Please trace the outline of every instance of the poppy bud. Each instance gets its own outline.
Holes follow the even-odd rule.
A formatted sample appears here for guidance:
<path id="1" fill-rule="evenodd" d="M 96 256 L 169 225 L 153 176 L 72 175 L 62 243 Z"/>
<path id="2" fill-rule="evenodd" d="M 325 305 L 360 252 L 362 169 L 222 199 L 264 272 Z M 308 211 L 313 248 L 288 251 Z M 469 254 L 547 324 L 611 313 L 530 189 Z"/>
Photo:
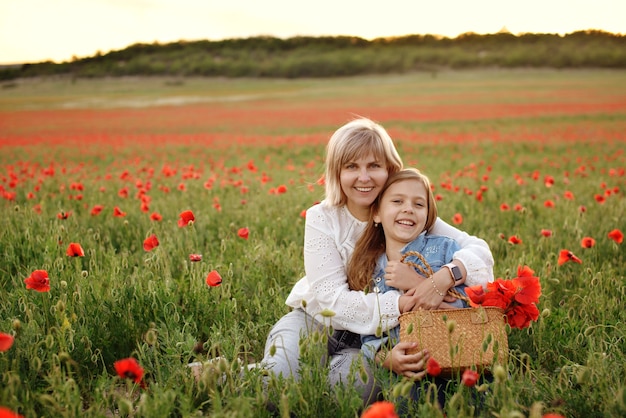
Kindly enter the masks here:
<path id="1" fill-rule="evenodd" d="M 336 315 L 335 312 L 329 309 L 325 309 L 320 312 L 320 313 L 322 316 L 328 318 L 333 317 Z"/>
<path id="2" fill-rule="evenodd" d="M 133 406 L 131 401 L 125 398 L 120 397 L 118 400 L 118 410 L 121 416 L 129 416 L 132 414 L 133 410 Z"/>
<path id="3" fill-rule="evenodd" d="M 63 313 L 64 312 L 66 307 L 65 303 L 61 300 L 59 300 L 56 305 L 56 310 L 61 313 Z"/>
<path id="4" fill-rule="evenodd" d="M 503 382 L 507 379 L 507 375 L 506 371 L 503 366 L 497 364 L 494 368 L 493 372 L 496 382 Z"/>
<path id="5" fill-rule="evenodd" d="M 542 310 L 541 315 L 542 318 L 546 318 L 550 316 L 551 314 L 551 310 L 548 308 L 546 308 Z"/>
<path id="6" fill-rule="evenodd" d="M 14 319 L 12 325 L 13 328 L 16 332 L 20 330 L 21 328 L 21 321 L 18 319 Z"/>
<path id="7" fill-rule="evenodd" d="M 452 320 L 448 320 L 446 324 L 448 332 L 448 333 L 452 334 L 454 332 L 456 325 L 456 321 Z"/>
<path id="8" fill-rule="evenodd" d="M 404 397 L 408 397 L 412 388 L 413 387 L 415 383 L 413 381 L 409 380 L 406 380 L 402 385 L 401 395 Z"/>
<path id="9" fill-rule="evenodd" d="M 589 383 L 589 381 L 591 377 L 591 369 L 587 367 L 581 367 L 578 371 L 576 375 L 576 380 L 579 385 L 583 385 L 587 383 Z"/>
<path id="10" fill-rule="evenodd" d="M 277 346 L 273 345 L 270 347 L 270 351 L 269 353 L 272 358 L 276 353 L 276 347 Z"/>
<path id="11" fill-rule="evenodd" d="M 153 329 L 149 329 L 146 333 L 144 337 L 145 342 L 150 346 L 154 346 L 157 342 L 157 335 L 155 330 Z"/>
<path id="12" fill-rule="evenodd" d="M 71 356 L 66 352 L 63 351 L 58 354 L 59 360 L 62 363 L 66 363 L 71 360 Z"/>

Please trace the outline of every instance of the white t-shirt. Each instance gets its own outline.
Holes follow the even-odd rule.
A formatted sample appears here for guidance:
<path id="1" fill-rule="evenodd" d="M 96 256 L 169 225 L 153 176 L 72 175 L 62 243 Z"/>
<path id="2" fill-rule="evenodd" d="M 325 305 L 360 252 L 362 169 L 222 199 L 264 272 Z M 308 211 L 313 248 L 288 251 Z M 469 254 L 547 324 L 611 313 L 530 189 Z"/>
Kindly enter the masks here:
<path id="1" fill-rule="evenodd" d="M 331 206 L 324 201 L 307 210 L 304 240 L 304 264 L 306 275 L 295 284 L 285 303 L 294 308 L 303 308 L 303 300 L 306 304 L 305 311 L 320 322 L 331 325 L 338 330 L 347 330 L 360 334 L 375 334 L 378 327 L 385 331 L 398 325 L 399 310 L 398 301 L 400 294 L 396 290 L 380 294 L 349 290 L 346 274 L 348 262 L 356 243 L 367 223 L 356 219 L 345 206 Z M 450 237 L 456 241 L 462 249 L 455 253 L 454 258 L 462 262 L 468 272 L 465 284 L 469 286 L 480 284 L 484 286 L 493 279 L 493 257 L 486 242 L 457 229 L 438 219 L 430 233 Z M 325 310 L 333 311 L 334 316 L 325 318 L 318 314 Z"/>

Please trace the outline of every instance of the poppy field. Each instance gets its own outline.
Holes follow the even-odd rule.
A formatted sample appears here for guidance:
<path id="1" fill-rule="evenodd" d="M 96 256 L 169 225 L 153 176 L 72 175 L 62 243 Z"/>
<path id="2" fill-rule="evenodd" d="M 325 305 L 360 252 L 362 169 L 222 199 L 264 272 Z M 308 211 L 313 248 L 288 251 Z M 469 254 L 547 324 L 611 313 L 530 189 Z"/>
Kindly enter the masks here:
<path id="1" fill-rule="evenodd" d="M 350 385 L 332 390 L 326 384 L 327 369 L 320 367 L 326 336 L 315 334 L 302 343 L 302 381 L 271 380 L 265 388 L 263 370 L 244 366 L 261 360 L 266 337 L 273 323 L 288 311 L 285 300 L 293 284 L 303 275 L 302 248 L 306 209 L 323 199 L 324 148 L 333 131 L 358 114 L 382 123 L 394 140 L 406 166 L 418 168 L 431 178 L 441 219 L 488 242 L 495 258 L 494 277 L 509 281 L 525 265 L 541 283 L 537 318 L 524 328 L 509 328 L 509 357 L 485 384 L 473 370 L 451 379 L 443 411 L 431 395 L 409 405 L 410 412 L 421 416 L 602 417 L 626 416 L 626 291 L 623 235 L 626 229 L 626 74 L 622 71 L 482 70 L 317 80 L 181 79 L 23 80 L 0 89 L 0 416 L 46 417 L 331 416 L 360 417 L 360 397 Z M 394 407 L 404 404 L 411 381 L 387 378 L 383 394 Z M 187 365 L 193 362 L 207 362 L 197 377 Z"/>

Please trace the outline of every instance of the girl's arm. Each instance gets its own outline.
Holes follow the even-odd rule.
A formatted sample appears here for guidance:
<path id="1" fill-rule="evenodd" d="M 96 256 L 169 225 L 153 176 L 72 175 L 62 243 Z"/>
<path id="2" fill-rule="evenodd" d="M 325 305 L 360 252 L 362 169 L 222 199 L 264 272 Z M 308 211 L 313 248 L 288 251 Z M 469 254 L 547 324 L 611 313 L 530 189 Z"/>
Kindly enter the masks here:
<path id="1" fill-rule="evenodd" d="M 414 342 L 399 342 L 390 350 L 384 347 L 376 353 L 376 363 L 392 371 L 398 375 L 404 376 L 416 380 L 421 380 L 426 374 L 426 364 L 430 355 L 425 349 L 414 354 L 406 354 L 407 350 L 415 347 L 418 344 Z"/>

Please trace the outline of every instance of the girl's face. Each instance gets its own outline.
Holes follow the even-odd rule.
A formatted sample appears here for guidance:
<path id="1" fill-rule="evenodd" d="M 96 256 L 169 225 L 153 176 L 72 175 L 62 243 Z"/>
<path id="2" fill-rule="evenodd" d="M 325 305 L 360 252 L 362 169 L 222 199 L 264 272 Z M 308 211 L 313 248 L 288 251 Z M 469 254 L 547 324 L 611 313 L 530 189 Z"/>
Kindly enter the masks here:
<path id="1" fill-rule="evenodd" d="M 387 253 L 400 251 L 405 245 L 419 236 L 424 230 L 428 216 L 428 195 L 424 184 L 418 180 L 403 180 L 390 185 L 381 198 L 378 210 L 372 220 L 381 224 L 385 235 Z"/>
<path id="2" fill-rule="evenodd" d="M 380 192 L 388 177 L 388 173 L 385 161 L 377 159 L 373 154 L 368 154 L 367 156 L 349 161 L 341 167 L 340 176 L 340 182 L 341 188 L 347 199 L 346 205 L 353 216 L 362 221 L 366 221 L 369 219 L 370 207 Z"/>

